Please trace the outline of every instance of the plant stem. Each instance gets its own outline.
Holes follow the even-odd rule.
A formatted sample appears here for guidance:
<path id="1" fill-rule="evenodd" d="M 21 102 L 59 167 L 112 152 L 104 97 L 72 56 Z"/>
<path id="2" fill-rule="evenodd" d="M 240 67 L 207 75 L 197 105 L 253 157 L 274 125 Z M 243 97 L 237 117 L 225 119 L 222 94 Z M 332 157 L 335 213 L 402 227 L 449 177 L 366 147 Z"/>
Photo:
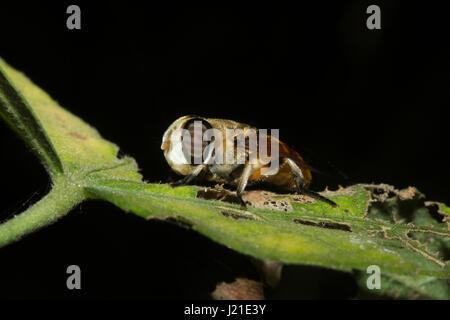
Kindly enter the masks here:
<path id="1" fill-rule="evenodd" d="M 23 236 L 55 221 L 69 212 L 75 206 L 85 199 L 85 197 L 81 188 L 65 177 L 61 177 L 55 181 L 52 189 L 49 194 L 20 214 L 0 225 L 0 247 L 4 246 L 18 240 Z"/>

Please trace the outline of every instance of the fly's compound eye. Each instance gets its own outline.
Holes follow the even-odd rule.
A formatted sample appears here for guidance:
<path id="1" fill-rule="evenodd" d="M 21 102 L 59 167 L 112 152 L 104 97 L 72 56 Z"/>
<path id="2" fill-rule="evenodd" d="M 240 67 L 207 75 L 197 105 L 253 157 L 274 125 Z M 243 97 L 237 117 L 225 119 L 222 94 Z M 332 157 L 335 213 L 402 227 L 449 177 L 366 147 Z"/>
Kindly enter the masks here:
<path id="1" fill-rule="evenodd" d="M 210 157 L 209 150 L 207 149 L 211 142 L 204 139 L 204 135 L 207 130 L 212 129 L 212 126 L 206 121 L 200 118 L 193 118 L 186 122 L 183 128 L 184 130 L 182 137 L 182 149 L 186 160 L 191 164 L 202 164 L 204 160 Z"/>

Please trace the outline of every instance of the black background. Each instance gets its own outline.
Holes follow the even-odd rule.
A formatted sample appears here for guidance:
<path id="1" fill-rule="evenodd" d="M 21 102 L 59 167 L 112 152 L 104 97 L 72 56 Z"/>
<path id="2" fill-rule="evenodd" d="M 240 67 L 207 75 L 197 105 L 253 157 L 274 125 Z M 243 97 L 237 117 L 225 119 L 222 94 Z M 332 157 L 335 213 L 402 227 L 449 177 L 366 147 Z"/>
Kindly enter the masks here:
<path id="1" fill-rule="evenodd" d="M 0 5 L 0 56 L 27 75 L 62 105 L 98 129 L 104 137 L 118 144 L 123 152 L 136 158 L 146 181 L 167 181 L 171 174 L 160 149 L 162 133 L 179 116 L 191 114 L 232 119 L 262 128 L 279 128 L 281 139 L 297 150 L 306 150 L 313 164 L 334 166 L 351 177 L 348 181 L 314 175 L 313 190 L 358 182 L 390 183 L 399 188 L 415 185 L 431 200 L 449 202 L 448 166 L 448 119 L 445 113 L 450 101 L 448 22 L 445 9 L 429 2 L 355 0 L 344 2 L 307 1 L 296 6 L 257 5 L 224 7 L 146 5 L 141 2 L 97 2 L 19 3 L 13 6 Z M 92 297 L 207 298 L 218 282 L 231 280 L 237 276 L 258 277 L 248 259 L 189 230 L 167 222 L 149 221 L 127 214 L 107 203 L 87 201 L 54 225 L 0 250 L 0 298 Z M 0 128 L 2 184 L 0 220 L 8 219 L 42 197 L 49 190 L 49 181 L 43 168 L 17 137 L 1 122 Z M 352 298 L 356 290 L 350 275 L 318 268 L 285 267 L 281 287 L 267 295 L 273 298 Z M 82 269 L 82 291 L 66 290 L 66 266 L 77 263 Z M 366 29 L 366 7 L 377 3 L 382 9 L 382 30 Z M 82 30 L 68 30 L 66 9 L 71 3 L 81 6 Z"/>

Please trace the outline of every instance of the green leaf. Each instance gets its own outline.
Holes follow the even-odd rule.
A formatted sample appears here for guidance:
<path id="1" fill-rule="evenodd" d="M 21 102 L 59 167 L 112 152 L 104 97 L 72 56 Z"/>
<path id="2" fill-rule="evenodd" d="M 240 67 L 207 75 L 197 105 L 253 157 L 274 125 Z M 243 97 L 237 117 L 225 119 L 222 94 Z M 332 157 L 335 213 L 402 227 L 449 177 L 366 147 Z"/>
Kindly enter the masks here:
<path id="1" fill-rule="evenodd" d="M 421 227 L 400 223 L 392 223 L 378 219 L 372 219 L 367 211 L 370 202 L 375 201 L 366 185 L 357 185 L 334 192 L 328 191 L 326 196 L 339 204 L 339 208 L 333 208 L 323 202 L 303 203 L 288 195 L 271 195 L 266 197 L 265 202 L 280 201 L 284 196 L 284 201 L 292 206 L 292 210 L 282 212 L 273 210 L 253 208 L 243 211 L 236 205 L 220 201 L 207 200 L 197 197 L 205 189 L 192 186 L 172 189 L 166 185 L 154 185 L 131 182 L 104 180 L 85 187 L 94 198 L 101 198 L 114 203 L 124 210 L 134 212 L 146 218 L 157 218 L 161 219 L 174 218 L 189 224 L 195 230 L 226 246 L 238 251 L 261 259 L 281 261 L 287 263 L 307 264 L 321 266 L 346 271 L 356 269 L 365 271 L 369 265 L 378 265 L 385 274 L 410 275 L 426 275 L 441 278 L 449 277 L 449 272 L 443 268 L 445 264 L 441 259 L 424 249 L 413 239 L 408 236 L 409 232 L 418 231 L 438 237 L 448 238 L 450 233 L 442 228 Z M 247 197 L 257 192 L 261 197 L 261 191 L 249 191 Z"/>
<path id="2" fill-rule="evenodd" d="M 67 213 L 73 207 L 86 198 L 82 185 L 89 181 L 101 178 L 133 180 L 140 181 L 142 176 L 138 173 L 137 165 L 132 158 L 126 157 L 121 159 L 117 157 L 118 147 L 114 144 L 102 138 L 98 132 L 80 119 L 61 107 L 47 94 L 34 84 L 25 76 L 11 67 L 0 58 L 0 115 L 13 130 L 27 143 L 39 158 L 49 173 L 53 181 L 53 189 L 47 196 L 21 214 L 0 225 L 0 246 L 16 241 L 24 235 L 53 222 Z"/>
<path id="3" fill-rule="evenodd" d="M 141 176 L 137 172 L 137 167 L 132 158 L 118 159 L 117 155 L 119 148 L 114 144 L 102 138 L 98 132 L 80 119 L 61 107 L 46 93 L 34 84 L 23 74 L 12 68 L 0 59 L 0 115 L 32 148 L 42 161 L 50 173 L 65 171 L 66 176 L 75 174 L 83 175 L 92 171 L 100 175 L 125 179 L 140 180 Z"/>
<path id="4" fill-rule="evenodd" d="M 51 174 L 63 173 L 63 167 L 61 161 L 56 152 L 52 143 L 43 129 L 39 120 L 35 115 L 33 110 L 29 105 L 20 92 L 16 90 L 5 71 L 10 69 L 0 58 L 0 115 L 16 133 L 22 137 L 36 153 L 44 165 Z"/>

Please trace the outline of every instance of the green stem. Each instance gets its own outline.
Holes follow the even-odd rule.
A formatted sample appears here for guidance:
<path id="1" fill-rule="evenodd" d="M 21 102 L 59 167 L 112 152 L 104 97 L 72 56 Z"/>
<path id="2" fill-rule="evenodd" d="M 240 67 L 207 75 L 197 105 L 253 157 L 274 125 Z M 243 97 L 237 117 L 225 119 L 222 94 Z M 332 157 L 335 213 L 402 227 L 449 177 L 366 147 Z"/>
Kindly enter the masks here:
<path id="1" fill-rule="evenodd" d="M 69 212 L 75 206 L 85 199 L 81 188 L 66 178 L 60 177 L 54 184 L 52 189 L 49 194 L 20 214 L 0 225 L 0 247 L 4 246 L 18 240 L 23 236 L 55 221 Z"/>

